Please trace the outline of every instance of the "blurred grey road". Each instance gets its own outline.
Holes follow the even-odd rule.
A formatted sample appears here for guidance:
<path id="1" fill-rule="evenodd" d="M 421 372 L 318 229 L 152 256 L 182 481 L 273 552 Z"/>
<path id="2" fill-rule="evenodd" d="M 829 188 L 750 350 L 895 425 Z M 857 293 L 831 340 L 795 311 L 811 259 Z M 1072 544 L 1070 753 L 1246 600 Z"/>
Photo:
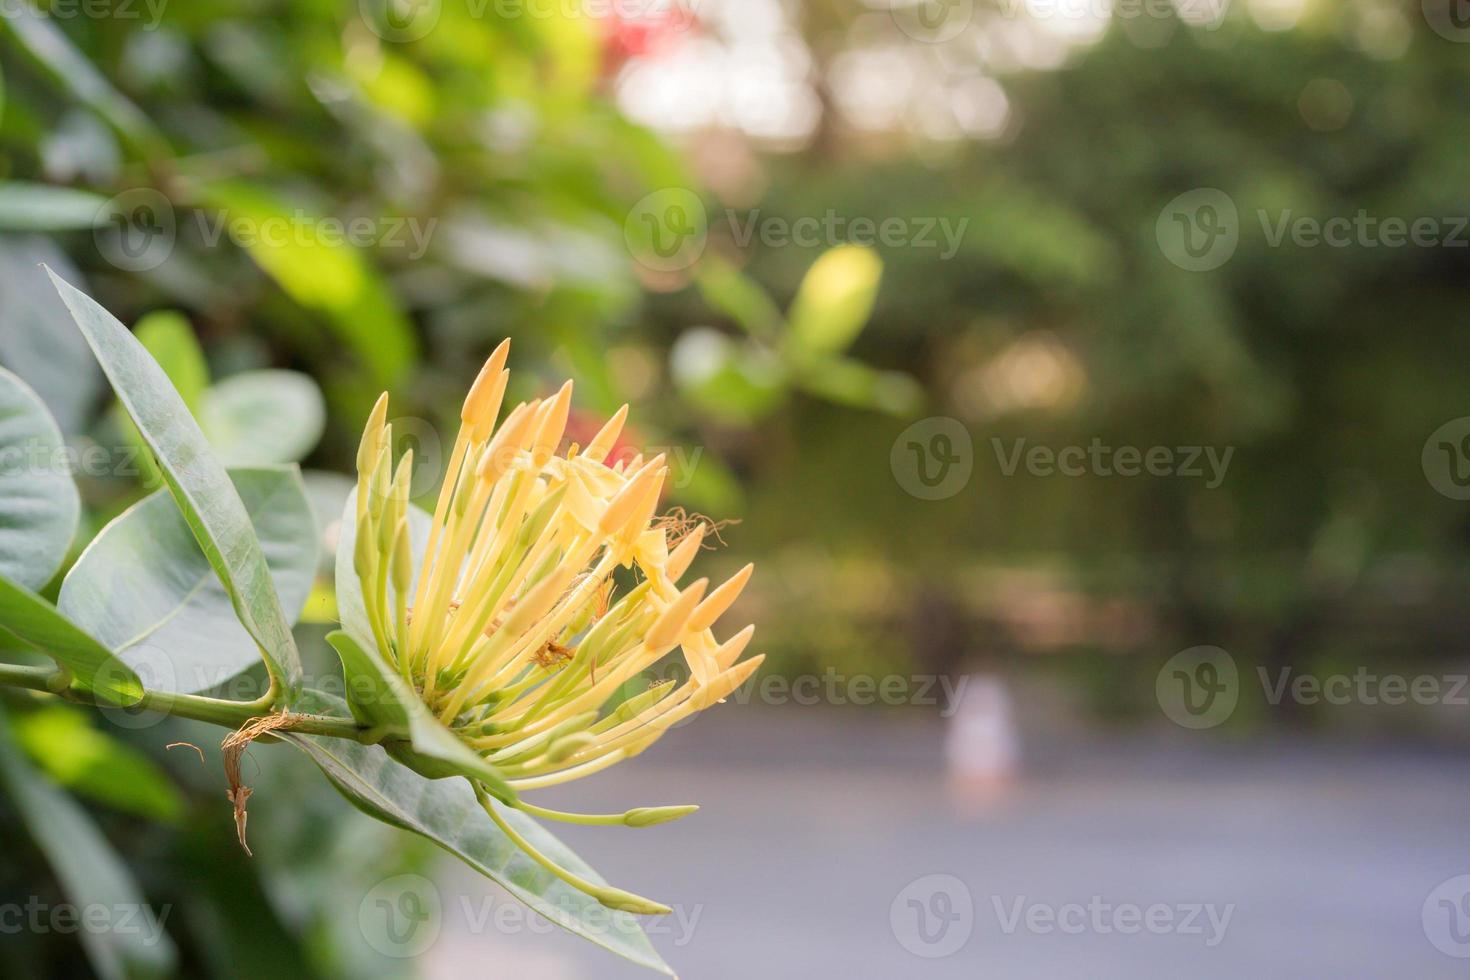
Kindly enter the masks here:
<path id="1" fill-rule="evenodd" d="M 933 718 L 839 709 L 748 707 L 718 708 L 635 761 L 536 802 L 601 812 L 641 804 L 699 802 L 704 810 L 683 822 L 651 829 L 555 827 L 614 883 L 677 906 L 679 915 L 650 923 L 656 946 L 685 978 L 909 978 L 1446 977 L 1470 975 L 1470 962 L 1436 950 L 1429 933 L 1452 945 L 1470 932 L 1470 903 L 1427 901 L 1436 885 L 1470 871 L 1470 764 L 1452 751 L 1369 748 L 1312 740 L 1239 741 L 1176 730 L 1025 745 L 1022 777 L 989 799 L 958 805 L 948 789 L 942 761 L 943 727 Z M 445 931 L 422 965 L 431 977 L 612 978 L 651 976 L 574 937 L 526 926 L 512 935 L 472 928 L 459 896 L 483 908 L 484 883 L 445 863 Z"/>

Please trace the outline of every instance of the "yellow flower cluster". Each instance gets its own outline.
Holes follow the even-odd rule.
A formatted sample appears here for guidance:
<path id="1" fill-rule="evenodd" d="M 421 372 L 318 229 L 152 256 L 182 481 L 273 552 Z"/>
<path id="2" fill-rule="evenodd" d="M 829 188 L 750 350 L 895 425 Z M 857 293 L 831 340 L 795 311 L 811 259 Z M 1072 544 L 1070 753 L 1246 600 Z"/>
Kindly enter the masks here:
<path id="1" fill-rule="evenodd" d="M 642 752 L 675 723 L 725 698 L 755 671 L 763 657 L 738 660 L 754 633 L 751 625 L 721 642 L 712 629 L 747 584 L 752 565 L 711 591 L 705 578 L 679 588 L 705 537 L 706 525 L 660 520 L 655 516 L 668 470 L 664 456 L 607 463 L 627 417 L 626 405 L 587 444 L 558 455 L 571 407 L 571 381 L 552 397 L 519 404 L 499 419 L 507 384 L 508 340 L 489 358 L 464 403 L 461 426 L 418 568 L 408 511 L 412 454 L 393 464 L 385 394 L 370 417 L 359 450 L 356 566 L 378 653 L 454 734 L 503 772 L 516 791 L 543 788 L 595 773 Z M 684 684 L 663 682 L 619 703 L 626 685 L 677 647 L 682 649 L 691 673 Z M 637 825 L 682 815 L 689 807 L 621 814 L 615 821 Z"/>

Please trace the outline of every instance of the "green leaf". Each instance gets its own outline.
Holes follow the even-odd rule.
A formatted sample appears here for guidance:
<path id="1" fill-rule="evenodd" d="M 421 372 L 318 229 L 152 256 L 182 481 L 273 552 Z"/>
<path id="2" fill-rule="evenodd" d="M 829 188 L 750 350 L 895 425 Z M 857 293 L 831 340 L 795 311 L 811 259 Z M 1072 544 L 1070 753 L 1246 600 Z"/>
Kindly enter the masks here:
<path id="1" fill-rule="evenodd" d="M 144 690 L 133 670 L 119 660 L 101 643 L 74 624 L 43 598 L 0 575 L 0 622 L 5 630 L 30 644 L 73 672 L 77 682 L 103 699 L 122 706 L 133 706 L 142 699 Z"/>
<path id="2" fill-rule="evenodd" d="M 390 752 L 400 761 L 421 774 L 434 778 L 464 776 L 476 779 L 490 792 L 506 802 L 514 802 L 516 795 L 497 769 L 469 748 L 432 715 L 403 678 L 393 673 L 382 660 L 343 630 L 328 634 L 327 639 L 338 653 L 344 668 L 345 684 L 354 717 L 368 725 L 385 725 L 408 734 L 411 750 L 390 746 Z"/>
<path id="3" fill-rule="evenodd" d="M 910 376 L 901 372 L 879 370 L 848 358 L 830 358 L 803 371 L 798 378 L 800 386 L 808 392 L 838 403 L 860 408 L 871 409 L 902 417 L 916 413 L 923 406 L 924 394 L 922 386 Z"/>
<path id="4" fill-rule="evenodd" d="M 118 916 L 113 928 L 80 928 L 78 935 L 93 968 L 102 978 L 150 978 L 170 975 L 175 968 L 176 950 L 125 865 L 81 807 L 33 771 L 12 737 L 4 713 L 0 710 L 0 781 L 38 846 L 46 856 L 69 901 L 80 908 L 101 907 Z"/>
<path id="5" fill-rule="evenodd" d="M 747 424 L 773 411 L 786 396 L 788 384 L 787 370 L 772 353 L 750 341 L 739 341 L 709 327 L 696 327 L 683 332 L 670 351 L 671 374 L 683 397 L 690 403 L 712 416 L 731 423 Z"/>
<path id="6" fill-rule="evenodd" d="M 99 215 L 109 199 L 87 191 L 51 185 L 13 181 L 0 182 L 0 230 L 19 231 L 60 231 L 92 228 L 99 223 Z"/>
<path id="7" fill-rule="evenodd" d="M 138 320 L 134 327 L 134 335 L 153 358 L 158 362 L 188 408 L 197 418 L 204 395 L 210 384 L 210 372 L 204 355 L 189 320 L 181 313 L 169 310 L 151 312 Z"/>
<path id="8" fill-rule="evenodd" d="M 356 536 L 356 488 L 346 502 L 339 534 L 335 575 L 338 606 L 344 629 L 327 636 L 343 663 L 346 685 L 354 716 L 369 725 L 385 725 L 408 733 L 413 752 L 399 752 L 400 760 L 426 775 L 436 778 L 451 775 L 472 776 L 502 800 L 514 800 L 515 795 L 497 770 L 456 738 L 425 706 L 400 675 L 393 673 L 377 652 L 364 606 L 361 583 L 353 564 Z M 414 554 L 412 587 L 416 587 L 433 518 L 413 505 L 407 511 Z M 394 595 L 389 582 L 389 597 Z"/>
<path id="9" fill-rule="evenodd" d="M 642 966 L 673 975 L 643 934 L 635 915 L 610 909 L 558 879 L 525 856 L 482 810 L 467 782 L 456 779 L 430 780 L 393 761 L 382 748 L 344 740 L 284 733 L 279 736 L 306 753 L 343 795 L 357 807 L 377 819 L 424 836 L 509 891 L 514 897 L 556 924 Z M 504 809 L 501 815 L 548 858 L 575 874 L 600 884 L 605 881 L 574 853 L 533 820 L 516 810 Z M 303 710 L 344 716 L 343 702 L 320 692 L 306 691 L 300 705 Z"/>
<path id="10" fill-rule="evenodd" d="M 256 644 L 234 615 L 231 599 L 168 494 L 162 490 L 143 499 L 108 524 L 85 550 L 62 584 L 58 608 L 117 652 L 118 657 L 146 675 L 149 688 L 190 694 L 217 686 L 260 661 Z M 250 519 L 286 614 L 293 623 L 306 603 L 317 570 L 319 549 L 315 518 L 300 475 L 294 466 L 230 470 L 230 477 Z"/>
<path id="11" fill-rule="evenodd" d="M 239 229 L 252 229 L 250 236 L 236 236 L 236 242 L 266 274 L 300 305 L 323 313 L 343 340 L 368 367 L 376 384 L 389 388 L 417 359 L 417 341 L 393 294 L 363 252 L 346 242 L 324 236 L 317 221 L 303 220 L 301 213 L 276 199 L 269 191 L 253 185 L 235 182 L 214 184 L 204 190 L 203 202 L 220 210 L 219 218 L 232 235 Z M 262 229 L 285 228 L 284 234 L 265 234 Z"/>
<path id="12" fill-rule="evenodd" d="M 325 402 L 318 384 L 307 375 L 287 370 L 261 370 L 234 375 L 217 384 L 205 394 L 199 415 L 201 427 L 218 453 L 228 465 L 236 466 L 299 462 L 315 448 L 325 430 L 326 418 Z"/>
<path id="13" fill-rule="evenodd" d="M 5 17 L 1 20 L 24 49 L 79 101 L 91 109 L 113 126 L 146 156 L 153 157 L 167 152 L 166 141 L 144 113 L 109 83 L 106 79 L 53 23 L 51 17 L 37 11 L 28 0 L 22 0 L 7 7 Z"/>
<path id="14" fill-rule="evenodd" d="M 769 340 L 775 337 L 783 322 L 781 313 L 764 289 L 734 265 L 716 255 L 708 255 L 696 268 L 696 282 L 705 301 L 712 307 L 724 313 L 749 333 L 756 337 Z"/>
<path id="15" fill-rule="evenodd" d="M 192 414 L 198 419 L 200 402 L 209 384 L 209 370 L 192 328 L 184 315 L 171 311 L 158 311 L 144 316 L 134 325 L 134 335 L 160 365 Z M 161 485 L 162 477 L 147 450 L 147 444 L 120 404 L 113 409 L 114 421 L 129 443 L 140 450 L 136 458 L 139 469 L 138 480 L 141 485 L 150 489 Z"/>
<path id="16" fill-rule="evenodd" d="M 15 717 L 16 735 L 32 762 L 60 785 L 95 802 L 148 819 L 175 824 L 184 812 L 183 798 L 160 768 L 137 749 L 101 732 L 90 723 L 87 713 L 68 707 L 53 705 Z"/>
<path id="17" fill-rule="evenodd" d="M 51 580 L 64 560 L 78 524 L 80 504 L 61 433 L 38 395 L 15 375 L 0 368 L 0 574 L 35 592 Z"/>
<path id="18" fill-rule="evenodd" d="M 50 272 L 52 280 L 163 471 L 170 492 L 231 599 L 237 617 L 257 643 L 288 704 L 299 683 L 302 664 L 248 513 L 224 468 L 213 455 L 203 435 L 163 371 L 119 321 L 89 297 Z"/>
<path id="19" fill-rule="evenodd" d="M 864 247 L 848 245 L 835 248 L 822 255 L 807 272 L 790 309 L 787 351 L 798 363 L 844 352 L 862 331 L 872 312 L 882 272 L 882 263 L 875 253 Z"/>
<path id="20" fill-rule="evenodd" d="M 0 235 L 0 362 L 27 380 L 44 400 L 65 434 L 83 432 L 95 408 L 103 378 L 83 338 L 74 330 L 57 328 L 66 322 L 66 309 L 50 287 L 41 265 L 49 265 L 71 281 L 80 282 L 81 278 L 65 255 L 50 240 L 38 235 Z"/>

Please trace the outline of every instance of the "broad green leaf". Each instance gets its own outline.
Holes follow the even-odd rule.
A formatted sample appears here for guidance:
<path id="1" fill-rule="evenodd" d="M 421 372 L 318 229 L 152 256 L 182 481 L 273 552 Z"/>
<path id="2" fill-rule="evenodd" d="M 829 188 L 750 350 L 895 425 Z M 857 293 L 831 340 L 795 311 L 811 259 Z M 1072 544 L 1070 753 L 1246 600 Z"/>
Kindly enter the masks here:
<path id="1" fill-rule="evenodd" d="M 5 631 L 25 641 L 73 672 L 77 682 L 103 699 L 124 706 L 136 705 L 143 695 L 143 687 L 133 670 L 119 660 L 102 644 L 68 619 L 43 598 L 0 575 L 0 623 Z"/>
<path id="2" fill-rule="evenodd" d="M 78 524 L 80 504 L 61 433 L 38 395 L 15 375 L 0 368 L 0 574 L 35 592 L 51 580 L 64 560 Z"/>
<path id="3" fill-rule="evenodd" d="M 183 798 L 159 766 L 138 750 L 92 726 L 87 713 L 70 707 L 54 704 L 15 717 L 16 735 L 33 763 L 64 788 L 95 802 L 145 818 L 170 823 L 177 822 L 184 812 Z"/>
<path id="4" fill-rule="evenodd" d="M 52 273 L 51 278 L 161 468 L 171 493 L 229 596 L 236 616 L 259 646 L 274 678 L 282 685 L 289 703 L 302 675 L 299 655 L 249 515 L 225 470 L 209 449 L 208 443 L 161 368 L 118 320 L 87 296 Z"/>
<path id="5" fill-rule="evenodd" d="M 107 203 L 107 198 L 87 191 L 51 185 L 12 181 L 0 182 L 0 230 L 15 231 L 60 231 L 92 228 L 99 222 L 99 214 Z"/>
<path id="6" fill-rule="evenodd" d="M 382 748 L 344 740 L 284 733 L 280 736 L 307 754 L 351 803 L 375 818 L 422 835 L 509 891 L 512 895 L 554 923 L 640 965 L 673 975 L 642 932 L 635 915 L 610 909 L 553 876 L 523 854 L 483 811 L 468 784 L 460 779 L 430 780 L 395 762 Z M 574 853 L 533 820 L 518 811 L 504 807 L 500 814 L 521 834 L 558 865 L 599 884 L 605 881 Z M 308 690 L 299 705 L 304 710 L 344 716 L 347 710 L 338 698 Z"/>
<path id="7" fill-rule="evenodd" d="M 437 778 L 458 775 L 472 777 L 500 799 L 513 803 L 515 795 L 496 768 L 466 746 L 432 715 L 403 678 L 393 673 L 383 660 L 343 630 L 328 634 L 327 639 L 338 653 L 343 665 L 346 688 L 354 717 L 366 724 L 389 726 L 408 733 L 411 751 L 394 751 L 395 758 L 422 774 Z"/>
<path id="8" fill-rule="evenodd" d="M 326 426 L 326 407 L 320 388 L 310 376 L 287 370 L 261 370 L 235 375 L 218 383 L 205 394 L 199 414 L 201 427 L 226 465 L 239 466 L 300 462 L 315 448 Z"/>
<path id="9" fill-rule="evenodd" d="M 882 272 L 882 262 L 873 251 L 859 246 L 845 245 L 832 249 L 821 256 L 808 271 L 801 284 L 789 312 L 789 332 L 786 339 L 787 350 L 796 361 L 802 362 L 845 351 L 859 335 L 871 315 Z"/>
<path id="10" fill-rule="evenodd" d="M 144 113 L 109 83 L 106 79 L 53 23 L 50 16 L 37 11 L 29 0 L 18 0 L 6 8 L 5 17 L 1 20 L 24 49 L 79 101 L 90 108 L 113 126 L 146 156 L 155 157 L 167 151 L 166 141 Z"/>
<path id="11" fill-rule="evenodd" d="M 82 928 L 78 934 L 92 966 L 105 980 L 140 980 L 171 975 L 175 966 L 176 950 L 123 862 L 80 806 L 34 771 L 13 739 L 5 714 L 0 710 L 0 783 L 41 851 L 45 854 L 69 901 L 80 908 L 102 907 L 129 918 L 111 923 L 117 928 Z"/>
<path id="12" fill-rule="evenodd" d="M 338 539 L 336 574 L 337 602 L 344 629 L 327 637 L 342 660 L 353 715 L 368 724 L 389 726 L 408 732 L 416 758 L 405 752 L 403 760 L 429 776 L 456 774 L 472 776 L 501 799 L 514 799 L 514 793 L 496 769 L 469 749 L 432 715 L 400 676 L 392 672 L 375 651 L 373 634 L 364 608 L 361 583 L 353 564 L 356 536 L 356 489 L 346 502 Z M 414 551 L 414 574 L 411 586 L 416 586 L 432 521 L 430 515 L 411 505 L 409 511 L 410 535 Z"/>
<path id="13" fill-rule="evenodd" d="M 417 360 L 417 342 L 409 322 L 398 307 L 396 299 L 364 253 L 352 245 L 324 234 L 320 222 L 304 220 L 300 212 L 277 200 L 268 190 L 246 183 L 219 183 L 204 189 L 203 203 L 219 209 L 218 219 L 254 262 L 300 305 L 323 313 L 343 340 L 357 354 L 380 386 L 389 387 Z"/>
<path id="14" fill-rule="evenodd" d="M 63 582 L 58 603 L 60 610 L 116 651 L 118 657 L 144 674 L 149 688 L 178 693 L 194 693 L 215 687 L 259 662 L 259 652 L 251 636 L 236 619 L 229 596 L 169 495 L 161 490 L 140 501 L 108 524 L 85 550 Z M 286 615 L 294 623 L 310 592 L 318 567 L 319 541 L 315 519 L 299 473 L 294 466 L 230 470 L 230 477 L 252 523 Z"/>
<path id="15" fill-rule="evenodd" d="M 80 276 L 65 255 L 47 238 L 37 235 L 0 235 L 0 363 L 24 378 L 44 400 L 65 434 L 83 432 L 95 409 L 103 378 L 84 339 L 75 331 L 65 328 L 67 313 L 40 266 L 49 265 L 70 281 L 81 282 Z"/>

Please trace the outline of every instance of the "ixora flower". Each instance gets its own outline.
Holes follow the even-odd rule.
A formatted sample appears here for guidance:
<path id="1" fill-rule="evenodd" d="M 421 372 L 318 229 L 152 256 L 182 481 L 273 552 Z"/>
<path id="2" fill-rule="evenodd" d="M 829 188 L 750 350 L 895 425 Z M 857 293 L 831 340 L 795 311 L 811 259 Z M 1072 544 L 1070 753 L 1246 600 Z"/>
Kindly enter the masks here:
<path id="1" fill-rule="evenodd" d="M 358 459 L 358 490 L 343 522 L 356 519 L 350 562 L 361 592 L 358 647 L 369 646 L 383 683 L 408 702 L 415 729 L 412 743 L 398 742 L 398 756 L 428 776 L 468 775 L 487 812 L 529 856 L 567 882 L 614 908 L 643 913 L 668 912 L 667 906 L 580 878 L 550 861 L 503 820 L 490 797 L 536 816 L 579 823 L 647 826 L 688 815 L 694 806 L 648 807 L 610 815 L 568 814 L 529 804 L 521 794 L 598 773 L 642 752 L 678 722 L 724 699 L 756 670 L 764 657 L 739 660 L 754 633 L 751 625 L 721 641 L 712 629 L 752 575 L 749 565 L 714 590 L 704 578 L 679 588 L 706 535 L 706 524 L 655 516 L 667 470 L 663 456 L 606 463 L 625 421 L 626 405 L 589 442 L 558 455 L 571 405 L 570 381 L 551 398 L 520 404 L 499 418 L 507 383 L 508 340 L 491 355 L 463 404 L 461 427 L 432 520 L 408 502 L 412 452 L 394 463 L 386 393 L 378 402 L 363 433 Z M 678 647 L 690 666 L 686 683 L 663 681 L 625 698 L 628 685 Z M 446 732 L 457 744 L 431 754 L 447 768 L 424 756 L 424 745 L 444 743 Z"/>

